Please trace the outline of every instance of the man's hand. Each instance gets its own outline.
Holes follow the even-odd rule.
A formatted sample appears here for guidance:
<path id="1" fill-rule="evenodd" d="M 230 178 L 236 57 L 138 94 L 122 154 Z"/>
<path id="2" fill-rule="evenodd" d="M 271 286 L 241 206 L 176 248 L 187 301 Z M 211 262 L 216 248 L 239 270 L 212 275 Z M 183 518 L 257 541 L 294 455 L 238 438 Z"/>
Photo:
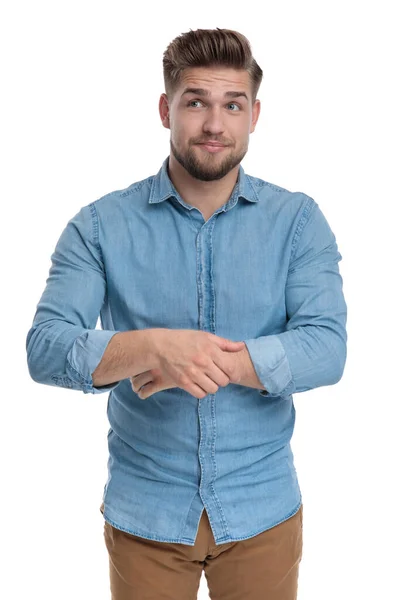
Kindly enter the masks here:
<path id="1" fill-rule="evenodd" d="M 157 368 L 153 368 L 130 378 L 133 391 L 135 391 L 141 399 L 145 399 L 157 392 L 175 387 L 179 387 L 174 380 Z M 230 383 L 240 384 L 241 381 L 245 374 L 245 370 L 250 360 L 247 348 L 245 345 L 244 349 L 234 352 L 225 352 L 225 366 Z"/>
<path id="2" fill-rule="evenodd" d="M 159 369 L 153 375 L 158 381 L 158 388 L 147 380 L 150 389 L 166 389 L 172 387 L 178 387 L 198 398 L 203 398 L 208 394 L 213 394 L 217 392 L 219 387 L 228 385 L 231 381 L 231 377 L 236 377 L 235 367 L 238 363 L 232 360 L 230 355 L 242 351 L 245 346 L 243 341 L 236 342 L 201 330 L 159 328 L 152 330 L 151 339 L 151 352 L 154 359 L 154 369 Z M 145 390 L 143 390 L 145 397 L 147 397 Z M 146 383 L 142 380 L 143 386 Z"/>

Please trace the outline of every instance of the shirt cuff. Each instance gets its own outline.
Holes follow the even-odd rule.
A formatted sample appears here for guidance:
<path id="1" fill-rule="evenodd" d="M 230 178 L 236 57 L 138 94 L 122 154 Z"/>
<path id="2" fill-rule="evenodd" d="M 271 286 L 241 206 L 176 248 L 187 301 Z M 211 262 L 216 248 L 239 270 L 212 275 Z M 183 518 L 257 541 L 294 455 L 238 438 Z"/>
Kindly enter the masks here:
<path id="1" fill-rule="evenodd" d="M 119 381 L 102 386 L 97 387 L 93 386 L 92 374 L 100 362 L 111 338 L 119 331 L 109 330 L 93 329 L 82 334 L 75 340 L 73 345 L 67 354 L 66 371 L 69 377 L 80 385 L 84 393 L 103 393 L 112 390 L 120 383 Z"/>
<path id="2" fill-rule="evenodd" d="M 295 387 L 289 363 L 284 346 L 280 340 L 278 335 L 269 335 L 252 339 L 244 340 L 254 367 L 255 371 L 265 390 L 259 390 L 261 395 L 270 397 L 274 397 L 291 395 L 294 391 Z"/>

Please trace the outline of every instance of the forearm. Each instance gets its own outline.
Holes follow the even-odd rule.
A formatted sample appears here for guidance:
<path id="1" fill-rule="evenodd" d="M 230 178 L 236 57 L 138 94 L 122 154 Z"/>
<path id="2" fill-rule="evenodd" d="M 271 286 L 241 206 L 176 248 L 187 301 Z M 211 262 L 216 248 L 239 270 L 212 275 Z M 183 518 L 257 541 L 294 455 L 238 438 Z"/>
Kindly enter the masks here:
<path id="1" fill-rule="evenodd" d="M 106 385 L 131 377 L 155 367 L 156 359 L 154 351 L 153 340 L 155 329 L 145 329 L 143 330 L 132 330 L 120 332 L 114 335 L 111 339 L 106 349 L 100 362 L 92 373 L 93 385 L 97 387 Z"/>
<path id="2" fill-rule="evenodd" d="M 257 375 L 247 347 L 241 351 L 237 353 L 239 359 L 241 364 L 240 373 L 241 373 L 240 380 L 233 382 L 240 385 L 257 389 L 267 391 L 263 385 Z"/>

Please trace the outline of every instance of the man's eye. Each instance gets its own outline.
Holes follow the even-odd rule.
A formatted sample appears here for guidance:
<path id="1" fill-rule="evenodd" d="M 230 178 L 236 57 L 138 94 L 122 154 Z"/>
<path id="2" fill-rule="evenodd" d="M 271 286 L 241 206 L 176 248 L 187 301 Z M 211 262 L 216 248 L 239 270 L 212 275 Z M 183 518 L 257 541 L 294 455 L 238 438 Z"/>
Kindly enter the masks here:
<path id="1" fill-rule="evenodd" d="M 192 106 L 194 102 L 195 103 L 201 103 L 201 101 L 197 100 L 192 100 L 187 103 L 187 106 Z M 230 103 L 226 106 L 234 106 L 238 109 L 236 110 L 240 110 L 240 108 L 238 104 L 231 102 L 233 103 Z M 236 111 L 231 111 L 234 112 Z"/>

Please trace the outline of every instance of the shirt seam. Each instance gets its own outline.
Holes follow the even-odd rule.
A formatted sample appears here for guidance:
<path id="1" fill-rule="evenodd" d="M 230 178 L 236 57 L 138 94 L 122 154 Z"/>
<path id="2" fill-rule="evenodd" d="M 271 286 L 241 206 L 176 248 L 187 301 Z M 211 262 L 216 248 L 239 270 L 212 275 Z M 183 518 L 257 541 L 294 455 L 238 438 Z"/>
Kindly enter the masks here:
<path id="1" fill-rule="evenodd" d="M 89 204 L 91 213 L 92 231 L 92 242 L 99 252 L 101 257 L 102 264 L 104 265 L 104 261 L 102 251 L 99 240 L 99 219 L 97 210 L 94 202 Z"/>
<path id="2" fill-rule="evenodd" d="M 300 238 L 304 230 L 306 224 L 309 222 L 312 211 L 316 207 L 316 202 L 310 197 L 306 195 L 306 199 L 303 210 L 294 234 L 292 242 L 292 246 L 288 272 L 291 272 L 290 263 L 296 258 L 296 253 L 298 249 L 299 243 Z"/>
<path id="3" fill-rule="evenodd" d="M 101 262 L 103 272 L 105 281 L 105 295 L 104 302 L 106 302 L 109 295 L 108 280 L 106 274 L 106 270 L 104 256 L 100 242 L 99 236 L 100 234 L 99 229 L 99 216 L 95 201 L 89 204 L 91 212 L 92 222 L 92 227 L 93 245 L 97 248 Z M 113 327 L 116 332 L 119 330 L 115 327 L 114 316 L 110 309 L 109 316 Z M 101 310 L 100 312 L 100 321 L 101 319 Z"/>

